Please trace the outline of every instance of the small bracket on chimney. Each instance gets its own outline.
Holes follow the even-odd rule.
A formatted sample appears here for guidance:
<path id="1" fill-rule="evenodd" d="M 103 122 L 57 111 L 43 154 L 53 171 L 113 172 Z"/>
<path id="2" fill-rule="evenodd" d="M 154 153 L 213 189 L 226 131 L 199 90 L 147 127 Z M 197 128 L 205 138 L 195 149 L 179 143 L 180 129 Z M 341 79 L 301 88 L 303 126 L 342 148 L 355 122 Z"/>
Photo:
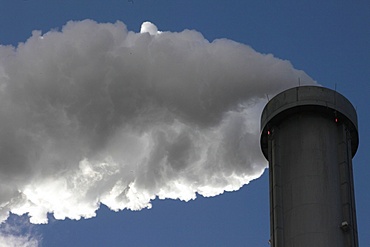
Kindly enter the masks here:
<path id="1" fill-rule="evenodd" d="M 349 231 L 350 227 L 349 223 L 347 221 L 343 221 L 341 224 L 340 229 L 341 227 L 342 231 L 346 232 Z"/>

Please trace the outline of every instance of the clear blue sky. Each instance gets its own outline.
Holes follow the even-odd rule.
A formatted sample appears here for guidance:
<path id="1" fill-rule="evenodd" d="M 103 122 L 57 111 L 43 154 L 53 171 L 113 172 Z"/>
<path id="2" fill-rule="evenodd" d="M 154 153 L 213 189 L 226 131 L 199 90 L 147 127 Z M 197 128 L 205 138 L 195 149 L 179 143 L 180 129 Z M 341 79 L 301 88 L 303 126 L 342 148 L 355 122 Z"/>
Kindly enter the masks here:
<path id="1" fill-rule="evenodd" d="M 30 37 L 33 30 L 40 30 L 44 33 L 52 29 L 60 29 L 67 21 L 90 19 L 100 22 L 114 22 L 118 19 L 127 25 L 128 30 L 139 32 L 141 24 L 146 20 L 155 24 L 159 30 L 177 32 L 187 29 L 194 29 L 202 33 L 207 40 L 211 41 L 218 38 L 227 38 L 250 46 L 259 53 L 270 53 L 279 58 L 289 60 L 295 68 L 302 70 L 319 83 L 326 87 L 336 89 L 350 100 L 358 111 L 360 140 L 359 149 L 354 159 L 355 192 L 360 246 L 370 246 L 370 195 L 369 190 L 370 162 L 369 155 L 370 117 L 369 113 L 370 77 L 370 5 L 366 0 L 352 1 L 222 1 L 200 0 L 196 1 L 134 0 L 81 1 L 63 0 L 0 0 L 0 44 L 16 46 Z M 199 197 L 195 200 L 184 202 L 177 200 L 154 200 L 152 209 L 145 209 L 137 212 L 127 211 L 113 212 L 103 205 L 97 212 L 97 217 L 85 220 L 51 220 L 47 225 L 36 225 L 32 230 L 42 237 L 42 246 L 238 246 L 268 246 L 269 232 L 268 169 L 262 177 L 234 192 L 227 192 L 219 196 L 208 198 Z"/>

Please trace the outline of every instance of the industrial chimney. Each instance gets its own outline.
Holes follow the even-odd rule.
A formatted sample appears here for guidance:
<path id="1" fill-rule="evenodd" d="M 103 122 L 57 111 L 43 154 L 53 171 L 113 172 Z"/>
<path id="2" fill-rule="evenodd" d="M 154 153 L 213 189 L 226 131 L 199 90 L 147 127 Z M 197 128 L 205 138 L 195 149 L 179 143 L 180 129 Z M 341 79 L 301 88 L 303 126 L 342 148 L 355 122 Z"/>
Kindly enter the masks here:
<path id="1" fill-rule="evenodd" d="M 262 152 L 269 162 L 270 204 L 270 243 L 274 247 L 358 247 L 357 229 L 352 168 L 352 158 L 356 153 L 359 143 L 356 111 L 350 102 L 343 96 L 335 91 L 326 88 L 315 86 L 302 86 L 287 90 L 279 94 L 269 101 L 263 111 L 261 119 L 261 144 Z"/>

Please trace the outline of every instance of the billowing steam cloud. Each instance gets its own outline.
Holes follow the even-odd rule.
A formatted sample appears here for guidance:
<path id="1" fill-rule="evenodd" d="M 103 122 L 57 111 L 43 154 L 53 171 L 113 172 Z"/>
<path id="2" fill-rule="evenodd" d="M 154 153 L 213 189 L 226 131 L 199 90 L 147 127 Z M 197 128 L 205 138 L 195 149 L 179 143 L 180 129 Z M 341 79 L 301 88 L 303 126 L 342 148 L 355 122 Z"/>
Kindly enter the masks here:
<path id="1" fill-rule="evenodd" d="M 134 210 L 151 207 L 150 201 L 157 197 L 185 200 L 195 199 L 196 195 L 214 196 L 224 192 L 236 190 L 261 175 L 266 165 L 259 149 L 259 121 L 261 109 L 267 100 L 266 95 L 273 95 L 282 90 L 296 85 L 299 77 L 302 84 L 315 83 L 304 72 L 295 70 L 289 62 L 258 53 L 248 46 L 225 39 L 209 42 L 197 31 L 185 30 L 179 33 L 161 32 L 150 22 L 143 23 L 141 33 L 128 32 L 123 23 L 101 24 L 88 20 L 79 22 L 68 22 L 61 31 L 51 31 L 45 34 L 35 31 L 29 39 L 17 47 L 0 46 L 0 222 L 6 220 L 10 212 L 21 215 L 28 214 L 32 223 L 47 223 L 47 212 L 53 213 L 55 219 L 93 217 L 100 204 L 104 204 L 113 210 L 129 209 Z"/>

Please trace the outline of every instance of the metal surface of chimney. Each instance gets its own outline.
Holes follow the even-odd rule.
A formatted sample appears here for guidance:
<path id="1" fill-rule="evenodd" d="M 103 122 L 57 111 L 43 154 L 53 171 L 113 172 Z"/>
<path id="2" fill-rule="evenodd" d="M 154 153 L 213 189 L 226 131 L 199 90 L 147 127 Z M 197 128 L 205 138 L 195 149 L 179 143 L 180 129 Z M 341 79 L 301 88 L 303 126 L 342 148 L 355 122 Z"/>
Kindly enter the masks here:
<path id="1" fill-rule="evenodd" d="M 352 168 L 352 158 L 356 153 L 359 142 L 356 111 L 350 102 L 343 96 L 335 91 L 326 88 L 315 86 L 302 86 L 287 90 L 279 94 L 269 101 L 263 111 L 261 119 L 261 144 L 262 152 L 269 162 L 270 200 L 270 243 L 274 247 L 358 247 L 357 229 Z"/>

